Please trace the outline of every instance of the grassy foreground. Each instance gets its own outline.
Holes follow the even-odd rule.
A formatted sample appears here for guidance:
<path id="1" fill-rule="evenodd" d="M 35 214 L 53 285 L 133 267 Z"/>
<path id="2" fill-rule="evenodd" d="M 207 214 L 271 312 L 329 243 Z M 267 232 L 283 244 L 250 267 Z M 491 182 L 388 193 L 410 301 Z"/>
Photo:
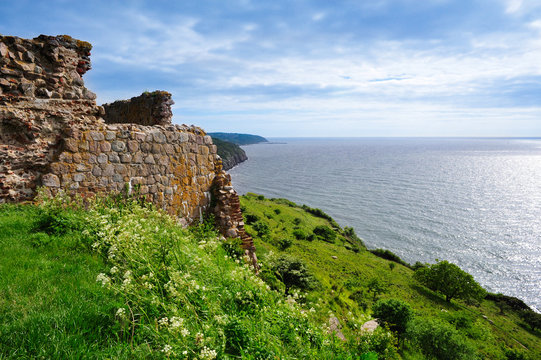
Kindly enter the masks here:
<path id="1" fill-rule="evenodd" d="M 511 308 L 487 299 L 473 305 L 463 301 L 446 302 L 444 297 L 422 286 L 414 280 L 412 266 L 403 266 L 398 257 L 393 261 L 383 259 L 366 250 L 350 228 L 342 229 L 327 215 L 320 210 L 297 205 L 285 199 L 269 199 L 250 193 L 240 198 L 247 224 L 246 228 L 254 237 L 258 255 L 264 268 L 272 267 L 277 258 L 287 256 L 302 260 L 318 284 L 306 292 L 307 303 L 319 304 L 319 321 L 326 322 L 330 312 L 339 319 L 346 337 L 355 337 L 359 332 L 357 322 L 350 319 L 370 319 L 370 310 L 377 301 L 394 298 L 404 301 L 412 307 L 416 318 L 433 320 L 448 330 L 447 334 L 453 333 L 458 341 L 467 345 L 472 351 L 463 357 L 449 349 L 448 358 L 441 354 L 433 358 L 541 359 L 541 332 L 530 327 L 519 317 L 519 313 Z M 414 337 L 415 329 L 411 329 L 411 337 L 402 339 L 397 345 L 401 357 L 407 359 L 430 358 L 426 353 L 422 354 L 422 340 Z M 335 237 L 318 234 L 316 228 L 326 227 L 334 229 Z M 433 349 L 444 345 L 426 340 Z"/>
<path id="2" fill-rule="evenodd" d="M 367 251 L 351 229 L 342 229 L 320 210 L 300 207 L 284 199 L 269 200 L 254 194 L 241 199 L 249 231 L 254 235 L 262 268 L 258 277 L 245 263 L 236 242 L 219 238 L 210 222 L 184 230 L 172 219 L 146 205 L 122 197 L 97 200 L 84 206 L 69 198 L 42 199 L 38 205 L 0 205 L 0 359 L 24 358 L 165 359 L 415 359 L 431 358 L 450 359 L 541 359 L 540 334 L 524 324 L 515 312 L 486 299 L 476 306 L 454 301 L 447 303 L 443 298 L 415 282 L 410 268 L 378 257 Z M 374 303 L 391 298 L 399 299 L 412 307 L 414 316 L 405 335 L 382 327 L 371 333 L 359 330 L 371 317 Z M 433 345 L 428 334 L 436 331 L 445 341 Z M 437 356 L 431 355 L 425 344 L 442 350 Z"/>

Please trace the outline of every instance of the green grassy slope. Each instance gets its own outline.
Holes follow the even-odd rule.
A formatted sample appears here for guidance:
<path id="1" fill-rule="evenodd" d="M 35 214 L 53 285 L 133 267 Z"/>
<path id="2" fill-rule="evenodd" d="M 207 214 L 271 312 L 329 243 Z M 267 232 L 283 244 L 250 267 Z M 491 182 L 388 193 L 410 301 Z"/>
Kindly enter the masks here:
<path id="1" fill-rule="evenodd" d="M 35 230 L 36 220 L 40 218 L 37 207 L 2 205 L 0 212 L 0 358 L 76 358 L 84 354 L 93 354 L 89 357 L 102 358 L 112 356 L 119 358 L 126 357 L 125 344 L 119 343 L 115 334 L 115 321 L 110 315 L 122 303 L 120 298 L 106 291 L 95 282 L 96 274 L 104 271 L 104 265 L 100 258 L 82 250 L 80 239 L 76 232 L 59 235 L 50 235 Z"/>
<path id="2" fill-rule="evenodd" d="M 270 289 L 237 254 L 243 253 L 234 243 L 221 241 L 212 225 L 206 224 L 184 230 L 170 217 L 128 199 L 111 198 L 88 204 L 86 209 L 74 201 L 60 197 L 53 200 L 48 199 L 38 206 L 22 206 L 0 205 L 0 339 L 0 359 L 22 358 L 167 359 L 349 359 L 372 355 L 367 347 L 360 347 L 357 339 L 347 343 L 337 342 L 318 322 L 314 313 L 292 297 L 286 298 L 280 293 Z"/>
<path id="3" fill-rule="evenodd" d="M 463 359 L 536 359 L 541 357 L 540 334 L 527 327 L 512 310 L 504 309 L 504 315 L 493 301 L 484 301 L 478 306 L 455 301 L 447 304 L 442 297 L 419 285 L 412 278 L 412 270 L 405 266 L 391 263 L 370 253 L 349 229 L 340 229 L 335 222 L 319 210 L 299 207 L 286 200 L 269 200 L 256 195 L 242 197 L 248 231 L 255 235 L 258 256 L 262 265 L 259 278 L 237 254 L 241 253 L 235 242 L 221 240 L 209 222 L 186 230 L 166 215 L 128 199 L 116 198 L 95 201 L 85 207 L 67 198 L 46 199 L 39 205 L 0 205 L 0 358 L 94 358 L 131 359 L 135 358 L 228 359 L 423 359 L 420 349 L 408 336 L 399 341 L 387 330 L 381 328 L 371 334 L 359 330 L 362 324 L 372 318 L 371 307 L 377 299 L 398 298 L 410 304 L 417 319 L 439 319 L 447 324 L 460 340 L 477 353 Z M 289 273 L 280 273 L 276 264 L 299 264 L 294 259 L 301 259 L 313 277 L 309 277 L 303 268 L 289 268 Z M 286 277 L 300 274 L 310 281 L 296 283 L 285 296 Z M 337 318 L 346 341 L 334 337 L 329 320 Z M 451 347 L 439 358 L 458 359 Z M 374 284 L 385 287 L 387 291 L 374 291 Z"/>
<path id="4" fill-rule="evenodd" d="M 358 330 L 347 321 L 350 317 L 369 319 L 371 307 L 377 299 L 396 298 L 408 302 L 413 308 L 417 317 L 428 318 L 432 317 L 446 320 L 463 317 L 468 319 L 468 325 L 458 329 L 476 349 L 481 358 L 506 359 L 505 350 L 510 347 L 535 359 L 541 358 L 541 339 L 539 331 L 534 331 L 521 321 L 517 313 L 507 308 L 502 315 L 500 309 L 493 301 L 484 300 L 477 306 L 454 300 L 449 304 L 443 297 L 420 285 L 413 278 L 413 269 L 378 257 L 368 251 L 357 241 L 348 240 L 338 225 L 321 215 L 317 217 L 304 209 L 284 199 L 267 199 L 254 194 L 248 194 L 240 198 L 245 217 L 247 231 L 254 236 L 258 256 L 264 266 L 281 254 L 287 254 L 303 260 L 320 284 L 318 288 L 307 292 L 308 301 L 318 302 L 323 309 L 336 315 L 345 328 L 345 332 L 354 333 Z M 333 243 L 319 239 L 297 239 L 293 232 L 311 235 L 314 227 L 324 225 L 336 229 L 337 236 Z M 369 291 L 371 281 L 385 284 L 388 290 L 379 294 Z M 405 358 L 415 358 L 419 355 L 415 349 L 408 349 L 407 342 L 402 353 Z M 320 321 L 325 321 L 325 311 L 321 311 Z M 267 224 L 267 231 L 261 223 Z"/>

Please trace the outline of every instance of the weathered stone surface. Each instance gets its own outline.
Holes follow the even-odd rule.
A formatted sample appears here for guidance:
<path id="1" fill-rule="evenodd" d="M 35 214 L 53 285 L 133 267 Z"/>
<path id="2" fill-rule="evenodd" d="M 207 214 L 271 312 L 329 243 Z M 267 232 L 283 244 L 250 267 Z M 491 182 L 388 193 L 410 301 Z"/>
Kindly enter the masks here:
<path id="1" fill-rule="evenodd" d="M 91 68 L 89 58 L 91 45 L 65 36 L 43 36 L 30 40 L 4 41 L 5 37 L 0 37 L 0 202 L 30 200 L 36 195 L 36 187 L 41 186 L 53 194 L 61 189 L 81 193 L 84 197 L 96 194 L 109 194 L 138 185 L 141 195 L 185 224 L 200 220 L 203 214 L 210 210 L 211 190 L 214 186 L 218 204 L 215 210 L 218 227 L 223 235 L 241 238 L 247 252 L 256 264 L 254 243 L 245 231 L 237 195 L 231 187 L 229 176 L 224 172 L 211 139 L 197 126 L 171 125 L 171 95 L 164 92 L 145 94 L 124 102 L 98 106 L 95 101 L 95 94 L 84 87 L 82 75 Z"/>
<path id="2" fill-rule="evenodd" d="M 49 187 L 56 188 L 60 187 L 60 182 L 59 177 L 53 174 L 47 174 L 42 177 L 42 184 Z"/>

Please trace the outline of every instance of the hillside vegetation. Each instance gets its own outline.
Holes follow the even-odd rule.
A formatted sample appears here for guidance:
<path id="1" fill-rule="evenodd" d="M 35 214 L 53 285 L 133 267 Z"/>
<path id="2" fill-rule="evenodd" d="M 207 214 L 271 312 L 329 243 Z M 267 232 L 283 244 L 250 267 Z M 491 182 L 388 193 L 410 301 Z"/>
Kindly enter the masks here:
<path id="1" fill-rule="evenodd" d="M 321 210 L 297 205 L 285 199 L 267 199 L 260 195 L 250 193 L 240 198 L 245 217 L 247 231 L 253 236 L 263 268 L 261 272 L 263 277 L 273 278 L 276 273 L 275 265 L 278 259 L 285 257 L 297 259 L 307 268 L 307 275 L 313 277 L 314 286 L 305 288 L 306 304 L 317 304 L 319 321 L 328 323 L 330 317 L 336 316 L 347 339 L 359 335 L 358 323 L 370 319 L 375 304 L 396 299 L 412 307 L 413 317 L 403 334 L 395 333 L 400 356 L 406 359 L 434 358 L 443 359 L 476 358 L 499 359 L 541 359 L 541 334 L 538 321 L 540 315 L 528 310 L 525 304 L 517 299 L 500 295 L 490 294 L 478 302 L 474 299 L 446 301 L 446 296 L 432 291 L 420 284 L 414 277 L 414 267 L 420 272 L 428 267 L 418 264 L 411 266 L 388 250 L 367 251 L 351 228 L 342 228 Z M 429 352 L 451 345 L 446 355 Z M 283 283 L 276 278 L 275 287 L 280 291 L 285 291 Z M 463 356 L 452 348 L 463 348 Z M 325 230 L 332 229 L 333 234 Z"/>
<path id="2" fill-rule="evenodd" d="M 366 250 L 351 228 L 341 228 L 321 210 L 301 207 L 282 199 L 269 200 L 257 195 L 247 195 L 241 199 L 248 230 L 254 235 L 262 269 L 257 276 L 245 262 L 237 242 L 223 239 L 215 231 L 211 220 L 185 230 L 168 216 L 139 201 L 121 196 L 98 199 L 84 205 L 80 201 L 63 196 L 52 199 L 42 197 L 37 205 L 0 205 L 0 359 L 7 358 L 218 359 L 457 359 L 536 359 L 541 357 L 539 330 L 524 322 L 516 311 L 493 300 L 482 300 L 480 304 L 468 304 L 454 299 L 450 301 L 417 283 L 409 267 L 379 257 Z M 374 314 L 388 322 L 371 333 L 359 330 Z"/>
<path id="3" fill-rule="evenodd" d="M 268 142 L 268 140 L 261 136 L 249 134 L 216 132 L 208 133 L 211 137 L 220 139 L 226 141 L 239 145 L 244 145 L 255 144 L 264 142 Z"/>

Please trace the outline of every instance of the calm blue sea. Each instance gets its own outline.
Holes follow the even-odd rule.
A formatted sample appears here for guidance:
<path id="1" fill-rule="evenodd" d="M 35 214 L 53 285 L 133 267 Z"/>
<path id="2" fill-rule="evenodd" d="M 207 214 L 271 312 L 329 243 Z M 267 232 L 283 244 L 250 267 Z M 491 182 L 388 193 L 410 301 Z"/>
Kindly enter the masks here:
<path id="1" fill-rule="evenodd" d="M 239 193 L 254 192 L 270 197 L 285 197 L 297 203 L 323 209 L 343 226 L 352 226 L 369 248 L 389 248 L 407 262 L 433 262 L 437 259 L 445 259 L 457 264 L 470 273 L 488 290 L 518 297 L 539 311 L 541 307 L 541 139 L 417 138 L 344 138 L 337 139 L 304 138 L 269 139 L 275 143 L 244 146 L 249 160 L 230 170 L 235 188 Z"/>

